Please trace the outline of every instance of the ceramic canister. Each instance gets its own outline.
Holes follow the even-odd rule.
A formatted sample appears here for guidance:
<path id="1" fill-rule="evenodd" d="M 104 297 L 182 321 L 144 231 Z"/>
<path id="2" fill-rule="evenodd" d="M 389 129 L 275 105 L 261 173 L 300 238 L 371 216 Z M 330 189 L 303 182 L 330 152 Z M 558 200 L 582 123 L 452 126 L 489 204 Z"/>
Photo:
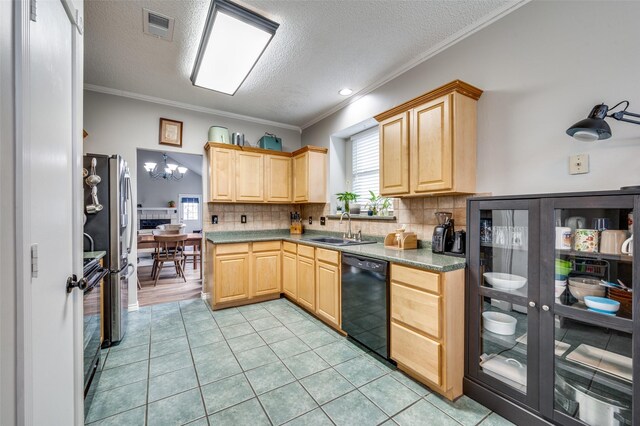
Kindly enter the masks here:
<path id="1" fill-rule="evenodd" d="M 621 230 L 606 230 L 601 233 L 600 238 L 600 252 L 607 254 L 621 254 L 622 245 L 625 239 L 627 239 L 628 235 L 627 231 Z"/>
<path id="2" fill-rule="evenodd" d="M 556 227 L 556 238 L 555 249 L 571 249 L 571 228 L 567 227 Z"/>
<path id="3" fill-rule="evenodd" d="M 577 229 L 574 236 L 574 250 L 578 251 L 589 252 L 598 252 L 599 233 L 596 229 Z"/>

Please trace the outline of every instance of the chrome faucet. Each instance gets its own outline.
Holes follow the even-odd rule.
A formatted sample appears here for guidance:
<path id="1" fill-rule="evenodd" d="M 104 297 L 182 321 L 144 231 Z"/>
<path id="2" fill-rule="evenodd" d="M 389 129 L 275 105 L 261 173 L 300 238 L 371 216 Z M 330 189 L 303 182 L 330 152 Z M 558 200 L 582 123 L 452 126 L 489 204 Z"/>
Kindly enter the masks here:
<path id="1" fill-rule="evenodd" d="M 344 217 L 346 215 L 348 219 L 348 232 L 345 234 L 343 234 L 343 237 L 347 239 L 352 239 L 353 237 L 352 231 L 351 228 L 351 216 L 349 212 L 345 211 L 341 214 L 339 225 L 341 225 Z"/>

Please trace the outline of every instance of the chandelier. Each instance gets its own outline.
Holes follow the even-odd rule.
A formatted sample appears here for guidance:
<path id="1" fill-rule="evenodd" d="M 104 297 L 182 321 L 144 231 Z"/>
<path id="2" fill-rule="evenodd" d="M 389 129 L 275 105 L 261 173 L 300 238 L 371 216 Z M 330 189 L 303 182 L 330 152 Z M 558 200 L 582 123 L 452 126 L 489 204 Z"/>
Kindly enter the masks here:
<path id="1" fill-rule="evenodd" d="M 144 165 L 145 170 L 148 172 L 151 178 L 156 179 L 175 180 L 177 181 L 182 179 L 185 175 L 188 169 L 185 167 L 174 164 L 168 164 L 167 161 L 168 157 L 166 153 L 163 153 L 163 168 L 161 164 L 162 171 L 157 171 L 157 164 L 152 162 L 146 162 Z"/>

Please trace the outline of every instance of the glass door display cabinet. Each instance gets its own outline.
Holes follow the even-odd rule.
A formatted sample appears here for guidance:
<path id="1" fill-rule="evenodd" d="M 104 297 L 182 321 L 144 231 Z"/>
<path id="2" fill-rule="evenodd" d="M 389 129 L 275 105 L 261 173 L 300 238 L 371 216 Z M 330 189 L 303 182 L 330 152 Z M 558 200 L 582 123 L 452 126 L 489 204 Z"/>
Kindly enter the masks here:
<path id="1" fill-rule="evenodd" d="M 632 237 L 639 226 L 634 221 L 634 212 L 640 211 L 640 194 L 629 191 L 513 197 L 476 198 L 468 201 L 469 239 L 467 293 L 467 329 L 468 335 L 465 392 L 518 424 L 548 424 L 605 426 L 640 425 L 640 405 L 633 384 L 640 372 L 633 356 L 640 348 L 639 340 L 633 338 L 640 288 L 637 284 L 640 269 L 632 256 L 638 245 Z"/>

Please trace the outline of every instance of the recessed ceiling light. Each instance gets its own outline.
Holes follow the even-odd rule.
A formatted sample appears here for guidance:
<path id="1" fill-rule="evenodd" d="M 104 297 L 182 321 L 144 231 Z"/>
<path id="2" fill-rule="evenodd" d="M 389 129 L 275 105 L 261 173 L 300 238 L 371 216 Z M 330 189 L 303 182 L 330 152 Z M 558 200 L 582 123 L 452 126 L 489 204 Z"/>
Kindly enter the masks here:
<path id="1" fill-rule="evenodd" d="M 191 78 L 193 85 L 232 95 L 237 91 L 257 62 L 276 32 L 279 24 L 261 16 L 243 7 L 226 0 L 213 0 L 211 5 Z"/>
<path id="2" fill-rule="evenodd" d="M 347 88 L 342 88 L 338 93 L 343 96 L 348 96 L 352 94 L 354 92 L 351 89 Z"/>

